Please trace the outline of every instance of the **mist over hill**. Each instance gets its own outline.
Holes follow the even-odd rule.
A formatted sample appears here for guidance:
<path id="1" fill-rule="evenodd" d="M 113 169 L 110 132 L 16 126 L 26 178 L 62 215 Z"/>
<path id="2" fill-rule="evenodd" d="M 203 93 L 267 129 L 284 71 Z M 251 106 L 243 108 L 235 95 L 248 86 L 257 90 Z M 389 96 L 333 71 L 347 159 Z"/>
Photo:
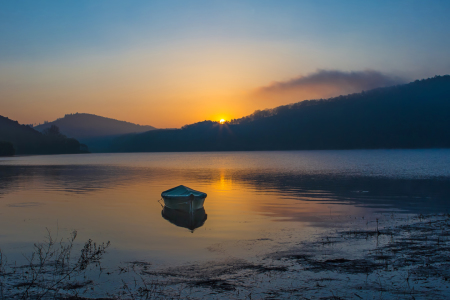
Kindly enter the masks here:
<path id="1" fill-rule="evenodd" d="M 116 137 L 124 134 L 135 133 L 140 133 L 155 129 L 154 127 L 147 125 L 140 125 L 128 122 L 85 113 L 76 113 L 74 114 L 67 114 L 62 118 L 36 126 L 35 129 L 41 132 L 53 125 L 58 126 L 63 134 L 77 139 L 81 142 L 89 146 L 90 151 L 95 152 L 108 152 L 109 150 L 111 141 Z"/>
<path id="2" fill-rule="evenodd" d="M 180 129 L 162 130 L 155 130 L 139 134 L 130 134 L 113 140 L 110 150 L 121 152 L 182 151 L 269 150 L 332 149 L 418 148 L 450 148 L 450 75 L 445 75 L 385 88 L 379 88 L 354 94 L 326 99 L 304 101 L 267 110 L 257 111 L 251 115 L 222 125 L 216 122 L 206 121 L 184 126 Z"/>
<path id="3" fill-rule="evenodd" d="M 50 128 L 42 133 L 35 130 L 31 127 L 27 125 L 23 125 L 6 117 L 0 116 L 0 152 L 4 155 L 23 154 L 52 154 L 75 153 L 82 153 L 87 152 L 87 147 L 79 143 L 76 139 L 68 138 L 60 133 L 56 127 Z M 9 150 L 12 145 L 13 151 Z"/>

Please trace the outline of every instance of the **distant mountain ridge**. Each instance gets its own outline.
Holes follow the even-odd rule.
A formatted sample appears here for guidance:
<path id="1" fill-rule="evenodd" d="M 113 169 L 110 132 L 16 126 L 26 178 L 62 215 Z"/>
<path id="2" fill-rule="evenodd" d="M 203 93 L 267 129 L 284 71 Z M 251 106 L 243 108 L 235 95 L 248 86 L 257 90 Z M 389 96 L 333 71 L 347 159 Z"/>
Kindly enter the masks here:
<path id="1" fill-rule="evenodd" d="M 10 155 L 15 154 L 52 154 L 75 153 L 83 153 L 87 152 L 87 148 L 74 138 L 68 138 L 56 131 L 47 130 L 44 134 L 37 131 L 27 125 L 23 125 L 6 117 L 0 116 L 0 135 L 1 147 L 9 146 L 7 145 L 11 143 L 14 148 L 13 154 L 9 150 Z"/>
<path id="2" fill-rule="evenodd" d="M 115 136 L 132 133 L 140 133 L 155 129 L 155 127 L 147 125 L 140 125 L 128 122 L 86 113 L 77 113 L 73 114 L 67 114 L 62 118 L 33 127 L 41 132 L 53 125 L 58 126 L 61 132 L 69 137 L 71 137 L 82 140 L 101 137 Z"/>
<path id="3" fill-rule="evenodd" d="M 445 75 L 421 80 L 417 80 L 408 84 L 376 89 L 359 93 L 327 99 L 308 100 L 267 110 L 257 111 L 252 115 L 221 125 L 216 122 L 206 121 L 184 126 L 180 129 L 151 131 L 139 134 L 132 134 L 119 137 L 112 142 L 110 151 L 121 152 L 205 151 L 279 150 L 357 149 L 402 148 L 450 148 L 450 75 Z"/>
<path id="4" fill-rule="evenodd" d="M 88 146 L 91 152 L 110 152 L 110 145 L 112 140 L 117 137 L 125 134 L 140 133 L 156 129 L 152 126 L 146 125 L 140 125 L 128 122 L 86 113 L 77 113 L 73 114 L 67 114 L 63 117 L 52 122 L 48 122 L 34 127 L 38 131 L 42 132 L 54 124 L 59 128 L 61 132 L 69 137 L 75 138 Z"/>

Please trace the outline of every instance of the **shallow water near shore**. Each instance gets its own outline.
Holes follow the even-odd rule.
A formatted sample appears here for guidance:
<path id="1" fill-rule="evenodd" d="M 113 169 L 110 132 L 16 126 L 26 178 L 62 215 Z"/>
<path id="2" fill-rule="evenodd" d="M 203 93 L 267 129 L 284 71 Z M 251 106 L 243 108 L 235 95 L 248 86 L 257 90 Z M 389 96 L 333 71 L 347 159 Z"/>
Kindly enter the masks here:
<path id="1" fill-rule="evenodd" d="M 22 261 L 23 255 L 31 252 L 33 243 L 44 241 L 48 228 L 54 236 L 65 237 L 75 229 L 78 233 L 78 242 L 92 239 L 97 242 L 112 242 L 103 261 L 106 268 L 113 269 L 119 264 L 134 261 L 150 262 L 153 268 L 175 267 L 192 263 L 200 264 L 215 261 L 238 260 L 253 261 L 269 254 L 284 251 L 296 244 L 312 240 L 322 233 L 357 226 L 362 230 L 375 227 L 378 218 L 381 226 L 387 215 L 401 215 L 430 214 L 450 212 L 450 150 L 355 150 L 345 151 L 231 152 L 100 154 L 13 157 L 0 159 L 0 247 L 10 261 Z M 195 222 L 194 231 L 182 225 L 193 221 L 180 214 L 162 215 L 160 192 L 181 184 L 208 193 L 203 211 L 199 217 L 203 222 Z"/>

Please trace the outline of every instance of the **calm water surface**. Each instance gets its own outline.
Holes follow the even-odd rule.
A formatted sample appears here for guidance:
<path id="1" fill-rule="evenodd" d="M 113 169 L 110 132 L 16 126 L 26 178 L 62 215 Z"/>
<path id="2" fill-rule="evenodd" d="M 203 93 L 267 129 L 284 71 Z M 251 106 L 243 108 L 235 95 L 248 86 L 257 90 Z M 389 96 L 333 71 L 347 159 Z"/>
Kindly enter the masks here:
<path id="1" fill-rule="evenodd" d="M 143 260 L 150 261 L 157 266 L 234 257 L 246 259 L 283 248 L 290 243 L 309 239 L 325 228 L 346 226 L 355 218 L 365 217 L 369 222 L 382 213 L 426 213 L 447 212 L 450 205 L 450 150 L 363 150 L 359 151 L 327 151 L 172 153 L 104 154 L 39 156 L 0 158 L 0 246 L 10 259 L 20 260 L 23 254 L 28 253 L 34 243 L 44 240 L 47 227 L 54 236 L 65 237 L 75 229 L 79 234 L 77 240 L 81 243 L 90 238 L 98 242 L 112 241 L 106 260 L 110 263 Z M 160 192 L 181 184 L 208 193 L 203 211 L 192 218 L 182 214 L 168 214 L 163 218 L 160 200 Z M 189 226 L 197 227 L 192 231 Z"/>

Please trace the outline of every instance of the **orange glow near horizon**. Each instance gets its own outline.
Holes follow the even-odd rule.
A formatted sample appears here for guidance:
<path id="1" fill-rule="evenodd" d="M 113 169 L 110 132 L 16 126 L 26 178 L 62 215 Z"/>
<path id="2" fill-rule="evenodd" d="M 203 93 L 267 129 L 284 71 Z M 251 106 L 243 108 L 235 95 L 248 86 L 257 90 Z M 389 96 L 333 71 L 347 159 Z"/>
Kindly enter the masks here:
<path id="1" fill-rule="evenodd" d="M 65 114 L 86 113 L 158 128 L 176 128 L 207 120 L 218 122 L 222 119 L 229 121 L 250 115 L 257 110 L 269 109 L 309 99 L 318 99 L 361 92 L 403 79 L 410 81 L 448 73 L 448 35 L 445 24 L 449 23 L 447 2 L 429 6 L 429 13 L 423 14 L 422 5 L 409 5 L 406 11 L 404 2 L 379 4 L 376 0 L 349 10 L 343 5 L 303 4 L 301 0 L 280 4 L 276 1 L 206 1 L 202 4 L 191 1 L 140 1 L 132 5 L 125 1 L 101 1 L 94 6 L 88 1 L 52 1 L 59 5 L 45 5 L 32 1 L 26 6 L 16 1 L 2 1 L 9 4 L 0 5 L 0 27 L 12 30 L 0 30 L 0 114 L 22 124 L 40 124 L 62 118 Z M 402 30 L 402 43 L 398 42 L 398 35 L 390 29 L 396 26 Z M 374 12 L 386 13 L 382 23 Z M 375 70 L 375 77 L 366 76 Z M 364 18 L 364 26 L 358 26 Z"/>
<path id="2" fill-rule="evenodd" d="M 182 53 L 177 45 L 170 44 L 165 47 L 148 45 L 142 49 L 131 48 L 108 55 L 88 54 L 59 57 L 48 61 L 18 62 L 5 62 L 0 72 L 0 80 L 3 84 L 0 94 L 2 102 L 2 115 L 23 124 L 37 124 L 62 118 L 66 114 L 77 113 L 87 113 L 143 125 L 149 125 L 159 128 L 179 128 L 185 125 L 208 120 L 216 121 L 237 119 L 251 114 L 256 110 L 262 110 L 303 100 L 340 95 L 341 91 L 334 86 L 321 85 L 317 86 L 307 86 L 294 90 L 265 93 L 261 93 L 261 87 L 266 86 L 275 79 L 284 80 L 312 71 L 314 67 L 306 65 L 296 66 L 284 58 L 290 55 L 278 56 L 273 60 L 273 55 L 280 52 L 279 45 L 275 45 L 265 52 L 258 50 L 265 47 L 257 43 L 249 43 L 243 48 L 198 41 L 185 46 Z"/>
<path id="3" fill-rule="evenodd" d="M 159 128 L 179 128 L 185 125 L 207 120 L 219 121 L 243 117 L 259 109 L 271 108 L 283 104 L 276 101 L 267 101 L 261 102 L 255 99 L 252 91 L 278 78 L 295 76 L 297 70 L 285 74 L 282 67 L 286 62 L 269 59 L 273 53 L 279 51 L 275 45 L 268 53 L 253 50 L 262 48 L 260 44 L 250 42 L 244 46 L 233 48 L 228 44 L 214 43 L 207 41 L 193 41 L 183 46 L 184 51 L 179 52 L 179 44 L 145 45 L 140 48 L 131 48 L 112 52 L 107 55 L 95 53 L 70 54 L 44 61 L 10 62 L 3 63 L 0 78 L 4 83 L 0 93 L 2 101 L 2 114 L 23 124 L 36 124 L 55 120 L 71 113 L 87 113 L 143 125 L 149 125 Z"/>

